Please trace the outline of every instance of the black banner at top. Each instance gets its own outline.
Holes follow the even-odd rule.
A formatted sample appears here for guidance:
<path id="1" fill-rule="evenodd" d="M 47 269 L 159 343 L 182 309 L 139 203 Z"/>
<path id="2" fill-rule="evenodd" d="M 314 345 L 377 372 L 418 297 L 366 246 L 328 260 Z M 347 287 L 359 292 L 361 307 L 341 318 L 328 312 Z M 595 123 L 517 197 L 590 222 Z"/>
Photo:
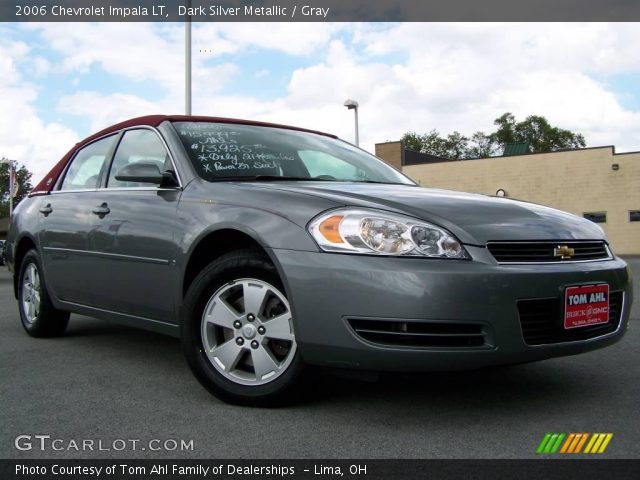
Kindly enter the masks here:
<path id="1" fill-rule="evenodd" d="M 95 21 L 126 22 L 173 22 L 178 21 L 211 22 L 243 21 L 248 22 L 421 22 L 450 21 L 494 21 L 525 22 L 640 21 L 640 1 L 636 0 L 2 0 L 0 7 L 0 22 L 90 22 Z"/>

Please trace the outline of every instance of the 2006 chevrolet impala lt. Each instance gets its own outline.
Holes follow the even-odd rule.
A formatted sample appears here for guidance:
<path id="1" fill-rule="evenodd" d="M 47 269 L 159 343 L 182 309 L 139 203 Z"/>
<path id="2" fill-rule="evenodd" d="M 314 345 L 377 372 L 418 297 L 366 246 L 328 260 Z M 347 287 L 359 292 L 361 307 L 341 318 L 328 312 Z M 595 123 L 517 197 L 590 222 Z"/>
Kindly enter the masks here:
<path id="1" fill-rule="evenodd" d="M 375 371 L 453 370 L 525 362 L 583 352 L 613 344 L 625 334 L 632 298 L 630 272 L 625 262 L 614 255 L 600 227 L 585 219 L 550 208 L 510 199 L 423 188 L 380 160 L 332 135 L 280 125 L 211 117 L 147 116 L 114 125 L 77 144 L 19 205 L 8 235 L 8 253 L 22 325 L 32 337 L 62 335 L 72 311 L 180 337 L 188 363 L 199 381 L 214 394 L 228 401 L 246 404 L 271 404 L 288 398 L 302 378 L 305 364 Z"/>

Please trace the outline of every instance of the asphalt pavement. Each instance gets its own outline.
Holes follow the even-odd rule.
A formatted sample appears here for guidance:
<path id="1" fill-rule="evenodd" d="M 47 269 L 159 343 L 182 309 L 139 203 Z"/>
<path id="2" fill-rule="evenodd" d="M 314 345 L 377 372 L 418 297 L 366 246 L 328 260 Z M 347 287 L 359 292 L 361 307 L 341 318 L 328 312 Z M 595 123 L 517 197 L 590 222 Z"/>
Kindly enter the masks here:
<path id="1" fill-rule="evenodd" d="M 293 407 L 267 410 L 229 406 L 212 397 L 195 380 L 182 357 L 179 340 L 74 315 L 66 336 L 54 339 L 32 339 L 21 328 L 7 267 L 0 267 L 0 458 L 453 458 L 530 458 L 546 432 L 610 432 L 614 435 L 604 455 L 608 458 L 640 458 L 640 329 L 640 259 L 630 259 L 635 278 L 635 304 L 628 333 L 618 344 L 590 353 L 524 365 L 458 373 L 386 376 L 375 382 L 363 382 L 328 374 L 319 375 L 310 399 Z M 166 439 L 186 442 L 186 450 L 177 449 L 171 440 L 166 446 L 172 451 L 150 451 L 152 447 L 159 448 Z M 82 440 L 94 441 L 93 450 L 82 450 Z M 42 451 L 36 435 L 49 436 Z M 17 441 L 23 450 L 16 449 L 16 436 L 28 435 Z M 55 446 L 61 450 L 52 450 L 50 441 L 59 438 Z M 125 442 L 126 450 L 118 451 Z"/>

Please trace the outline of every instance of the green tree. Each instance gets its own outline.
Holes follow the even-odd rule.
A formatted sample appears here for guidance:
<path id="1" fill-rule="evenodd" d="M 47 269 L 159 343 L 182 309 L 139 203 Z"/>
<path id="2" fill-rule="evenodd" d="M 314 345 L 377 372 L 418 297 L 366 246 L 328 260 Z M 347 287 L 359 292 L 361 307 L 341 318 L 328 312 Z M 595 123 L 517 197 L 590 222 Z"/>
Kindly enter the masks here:
<path id="1" fill-rule="evenodd" d="M 473 134 L 470 141 L 468 150 L 467 150 L 465 158 L 484 158 L 497 155 L 499 151 L 497 146 L 490 136 L 485 134 L 484 132 L 478 131 Z"/>
<path id="2" fill-rule="evenodd" d="M 517 122 L 514 115 L 508 112 L 495 119 L 496 130 L 489 134 L 479 131 L 468 137 L 456 131 L 446 136 L 441 136 L 439 132 L 434 130 L 424 134 L 409 132 L 403 135 L 401 141 L 406 149 L 450 159 L 464 159 L 486 157 L 503 154 L 506 144 L 523 142 L 528 144 L 531 152 L 540 153 L 572 148 L 581 148 L 586 146 L 586 142 L 582 134 L 550 125 L 545 116 L 531 115 L 521 122 Z"/>
<path id="3" fill-rule="evenodd" d="M 582 148 L 586 146 L 584 135 L 572 131 L 552 126 L 545 117 L 537 115 L 531 115 L 521 122 L 516 122 L 512 113 L 505 113 L 493 122 L 499 128 L 491 135 L 494 142 L 503 149 L 508 143 L 523 142 L 528 144 L 532 153 L 541 153 L 574 148 Z"/>
<path id="4" fill-rule="evenodd" d="M 0 219 L 9 216 L 9 165 L 5 163 L 0 163 Z M 16 179 L 18 186 L 18 192 L 13 201 L 14 208 L 24 197 L 26 197 L 33 187 L 31 183 L 32 173 L 23 165 L 18 165 L 16 168 Z"/>
<path id="5" fill-rule="evenodd" d="M 454 132 L 443 138 L 436 129 L 429 132 L 421 135 L 414 132 L 406 133 L 401 139 L 404 148 L 422 153 L 428 153 L 439 157 L 453 159 L 458 159 L 462 157 L 468 148 L 469 139 L 458 132 Z"/>
<path id="6" fill-rule="evenodd" d="M 445 143 L 447 151 L 446 156 L 452 159 L 460 159 L 467 158 L 468 153 L 470 148 L 470 139 L 459 132 L 455 131 L 448 135 Z"/>
<path id="7" fill-rule="evenodd" d="M 503 148 L 507 144 L 516 142 L 515 131 L 516 122 L 513 114 L 507 112 L 494 120 L 494 124 L 498 127 L 496 131 L 489 135 L 492 142 L 495 143 Z"/>
<path id="8" fill-rule="evenodd" d="M 407 132 L 402 136 L 401 141 L 402 144 L 405 149 L 408 150 L 421 153 L 425 153 L 426 146 L 423 137 L 425 136 L 412 132 Z"/>

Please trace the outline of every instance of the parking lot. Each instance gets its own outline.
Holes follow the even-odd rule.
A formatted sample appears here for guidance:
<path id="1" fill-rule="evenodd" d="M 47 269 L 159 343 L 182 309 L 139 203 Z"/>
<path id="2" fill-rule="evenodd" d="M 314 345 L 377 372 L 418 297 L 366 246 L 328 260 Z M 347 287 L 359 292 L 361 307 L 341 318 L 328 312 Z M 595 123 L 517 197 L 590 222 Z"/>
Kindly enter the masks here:
<path id="1" fill-rule="evenodd" d="M 613 432 L 613 438 L 604 456 L 611 458 L 640 458 L 640 364 L 639 301 L 634 307 L 627 336 L 612 347 L 582 355 L 519 366 L 488 369 L 474 372 L 382 377 L 378 382 L 363 382 L 328 374 L 320 375 L 311 399 L 295 407 L 267 410 L 228 406 L 208 394 L 195 380 L 182 357 L 179 340 L 74 315 L 66 336 L 55 339 L 34 339 L 27 336 L 20 324 L 8 270 L 0 267 L 0 388 L 2 404 L 0 456 L 4 458 L 101 458 L 110 457 L 157 458 L 518 458 L 535 456 L 535 450 L 545 432 Z M 193 440 L 193 450 L 168 452 L 130 449 L 124 451 L 18 450 L 13 446 L 17 435 L 45 435 L 66 440 L 98 439 L 111 446 L 114 439 L 160 439 Z M 640 299 L 640 260 L 632 258 L 636 299 Z"/>

